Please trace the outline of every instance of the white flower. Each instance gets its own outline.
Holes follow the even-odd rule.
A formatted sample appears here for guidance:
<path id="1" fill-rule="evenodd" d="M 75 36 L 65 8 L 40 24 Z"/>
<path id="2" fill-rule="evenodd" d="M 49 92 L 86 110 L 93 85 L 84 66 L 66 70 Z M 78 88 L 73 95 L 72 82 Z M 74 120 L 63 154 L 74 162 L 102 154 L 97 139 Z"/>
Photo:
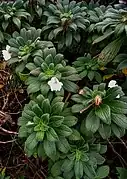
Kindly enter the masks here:
<path id="1" fill-rule="evenodd" d="M 115 80 L 111 80 L 108 85 L 109 88 L 112 88 L 118 86 L 116 81 Z M 119 93 L 116 97 L 116 98 L 120 98 L 120 94 Z"/>
<path id="2" fill-rule="evenodd" d="M 28 126 L 35 124 L 34 123 L 30 121 L 27 121 L 29 122 L 25 125 Z"/>
<path id="3" fill-rule="evenodd" d="M 8 44 L 6 47 L 6 50 L 2 50 L 3 57 L 5 61 L 9 60 L 11 57 L 11 53 L 9 52 L 10 46 Z"/>
<path id="4" fill-rule="evenodd" d="M 48 81 L 48 85 L 50 86 L 51 91 L 60 91 L 63 85 L 63 83 L 59 82 L 59 81 L 56 77 L 52 77 L 50 81 Z"/>
<path id="5" fill-rule="evenodd" d="M 115 80 L 111 80 L 108 85 L 109 88 L 112 88 L 118 86 L 116 81 Z"/>

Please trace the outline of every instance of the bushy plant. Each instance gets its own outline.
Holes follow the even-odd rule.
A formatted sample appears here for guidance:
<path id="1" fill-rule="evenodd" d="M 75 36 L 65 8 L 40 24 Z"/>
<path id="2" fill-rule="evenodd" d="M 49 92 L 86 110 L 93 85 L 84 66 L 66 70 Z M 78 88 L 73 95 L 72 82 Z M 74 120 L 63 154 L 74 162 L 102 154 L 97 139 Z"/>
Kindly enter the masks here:
<path id="1" fill-rule="evenodd" d="M 37 29 L 37 30 L 33 27 L 32 27 L 28 30 L 27 30 L 24 28 L 20 30 L 20 33 L 16 32 L 13 33 L 12 37 L 9 41 L 10 48 L 9 51 L 11 55 L 11 57 L 9 60 L 9 64 L 16 64 L 16 69 L 15 69 L 17 73 L 22 72 L 25 68 L 26 64 L 31 61 L 36 56 L 41 57 L 43 53 L 42 52 L 43 49 L 47 47 L 51 47 L 53 46 L 52 42 L 44 41 L 40 41 L 41 29 Z"/>
<path id="2" fill-rule="evenodd" d="M 42 30 L 45 35 L 45 39 L 52 40 L 57 43 L 58 43 L 58 48 L 60 49 L 64 47 L 69 47 L 73 44 L 74 40 L 76 43 L 79 43 L 81 39 L 81 31 L 85 31 L 89 24 L 89 21 L 86 16 L 86 10 L 87 8 L 85 6 L 81 7 L 81 3 L 76 3 L 76 1 L 73 1 L 69 2 L 69 0 L 61 0 L 57 2 L 56 5 L 51 4 L 47 7 L 46 11 L 44 11 L 43 15 L 47 17 L 46 23 L 42 29 Z"/>
<path id="3" fill-rule="evenodd" d="M 97 144 L 91 145 L 88 143 L 82 142 L 84 143 L 83 145 L 81 141 L 71 145 L 71 148 L 67 155 L 61 156 L 61 160 L 57 161 L 51 165 L 50 169 L 52 177 L 48 177 L 48 179 L 51 179 L 56 178 L 62 176 L 61 178 L 69 179 L 80 178 L 84 178 L 82 179 L 88 178 L 86 179 L 91 179 L 100 178 L 98 179 L 104 178 L 108 175 L 109 171 L 109 167 L 107 166 L 99 166 L 103 164 L 105 160 L 101 155 L 105 153 L 106 151 L 106 147 L 99 144 L 95 145 Z"/>
<path id="4" fill-rule="evenodd" d="M 0 21 L 3 29 L 5 32 L 7 28 L 12 26 L 12 23 L 15 24 L 16 27 L 20 29 L 22 24 L 23 24 L 23 19 L 27 19 L 28 15 L 29 17 L 30 15 L 23 7 L 23 1 L 21 0 L 17 0 L 15 3 L 11 2 L 2 2 L 0 5 Z"/>
<path id="5" fill-rule="evenodd" d="M 69 149 L 69 145 L 67 140 L 66 138 L 72 134 L 72 130 L 71 127 L 75 125 L 77 122 L 77 118 L 71 114 L 71 109 L 67 107 L 63 101 L 63 97 L 57 97 L 50 100 L 49 98 L 44 98 L 44 95 L 40 95 L 36 97 L 36 101 L 31 100 L 25 107 L 22 113 L 22 117 L 19 120 L 19 125 L 21 126 L 19 130 L 19 135 L 20 137 L 24 137 L 26 138 L 25 147 L 26 152 L 30 155 L 34 154 L 34 152 L 37 152 L 37 154 L 45 155 L 53 159 L 53 158 L 58 157 L 57 153 L 57 149 L 58 150 L 64 153 L 67 153 Z"/>
<path id="6" fill-rule="evenodd" d="M 102 138 L 108 138 L 113 134 L 120 138 L 121 137 L 125 134 L 125 129 L 127 129 L 127 116 L 126 118 L 127 110 L 127 103 L 126 103 L 124 98 L 124 94 L 121 88 L 122 87 L 116 86 L 112 87 L 107 90 L 105 88 L 105 84 L 99 84 L 101 85 L 97 85 L 93 86 L 93 90 L 89 89 L 88 87 L 84 87 L 80 92 L 80 94 L 77 94 L 72 96 L 72 100 L 73 100 L 78 103 L 73 106 L 72 109 L 73 112 L 79 112 L 81 113 L 89 111 L 88 112 L 83 122 L 84 123 L 87 130 L 92 132 L 94 133 L 98 131 Z"/>
<path id="7" fill-rule="evenodd" d="M 98 73 L 99 67 L 99 66 L 98 62 L 96 58 L 92 58 L 90 54 L 86 54 L 84 57 L 80 57 L 73 63 L 81 78 L 88 77 L 91 82 L 94 79 L 96 79 L 97 82 L 101 82 L 102 80 L 102 78 L 99 72 Z"/>
<path id="8" fill-rule="evenodd" d="M 45 48 L 43 52 L 43 54 L 42 58 L 35 57 L 34 59 L 34 63 L 29 63 L 25 66 L 30 70 L 30 75 L 27 80 L 26 83 L 28 86 L 27 90 L 29 94 L 30 93 L 34 93 L 40 91 L 41 91 L 41 93 L 45 95 L 46 94 L 50 91 L 61 91 L 66 90 L 70 92 L 75 92 L 78 90 L 78 86 L 74 82 L 80 80 L 80 78 L 75 68 L 70 66 L 67 66 L 63 55 L 61 54 L 57 54 L 55 48 L 49 48 L 51 49 Z M 57 90 L 56 88 L 56 90 L 52 87 L 55 83 L 57 84 L 61 84 L 61 87 Z"/>
<path id="9" fill-rule="evenodd" d="M 102 30 L 103 31 L 104 31 L 108 28 L 112 29 L 114 32 L 116 36 L 122 35 L 124 32 L 126 35 L 127 31 L 126 29 L 127 29 L 126 23 L 127 21 L 127 10 L 123 9 L 115 9 L 111 7 L 112 8 L 107 9 L 106 13 L 105 11 L 104 20 L 96 25 L 101 26 Z"/>

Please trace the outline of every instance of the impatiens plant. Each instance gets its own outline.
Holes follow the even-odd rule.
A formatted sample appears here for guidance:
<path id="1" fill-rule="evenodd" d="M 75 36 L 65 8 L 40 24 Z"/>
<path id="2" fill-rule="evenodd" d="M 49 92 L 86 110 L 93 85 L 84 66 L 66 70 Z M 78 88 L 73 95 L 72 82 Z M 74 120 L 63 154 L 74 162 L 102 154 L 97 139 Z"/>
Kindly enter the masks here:
<path id="1" fill-rule="evenodd" d="M 22 0 L 19 0 L 15 1 L 15 3 L 11 2 L 4 2 L 0 3 L 0 20 L 3 30 L 6 31 L 6 30 L 8 27 L 8 26 L 12 27 L 12 23 L 16 25 L 15 26 L 19 28 L 20 30 L 22 23 L 23 25 L 23 21 L 21 20 L 26 19 L 27 19 L 28 15 L 29 17 L 30 15 L 23 7 L 23 2 Z"/>
<path id="2" fill-rule="evenodd" d="M 12 36 L 13 36 L 9 41 L 10 48 L 9 51 L 11 54 L 11 59 L 9 60 L 9 64 L 15 64 L 16 66 L 16 72 L 22 72 L 25 68 L 26 64 L 31 61 L 33 61 L 33 58 L 36 56 L 42 56 L 42 52 L 44 48 L 49 47 L 53 47 L 53 46 L 52 42 L 44 41 L 40 41 L 41 29 L 37 29 L 37 30 L 33 27 L 32 27 L 28 30 L 24 29 L 26 28 L 21 29 L 20 33 L 16 32 L 14 32 Z"/>
<path id="3" fill-rule="evenodd" d="M 81 78 L 88 77 L 91 82 L 94 79 L 96 79 L 97 82 L 101 82 L 102 78 L 99 72 L 98 73 L 99 67 L 99 65 L 96 58 L 92 58 L 90 54 L 87 54 L 83 57 L 76 58 L 78 59 L 73 63 Z"/>
<path id="4" fill-rule="evenodd" d="M 89 22 L 86 17 L 86 12 L 85 12 L 87 8 L 85 6 L 81 7 L 81 3 L 76 3 L 76 1 L 73 1 L 69 2 L 69 0 L 60 0 L 55 4 L 57 5 L 50 4 L 44 12 L 43 14 L 47 17 L 46 23 L 45 23 L 43 28 L 42 29 L 42 30 L 45 35 L 45 39 L 47 39 L 55 41 L 57 44 L 58 42 L 58 48 L 69 47 L 73 44 L 73 42 L 79 43 L 81 39 L 81 31 L 83 31 L 84 32 L 89 24 Z"/>
<path id="5" fill-rule="evenodd" d="M 75 144 L 77 145 L 71 145 L 71 148 L 69 152 L 65 155 L 63 157 L 61 156 L 62 159 L 57 161 L 51 165 L 50 172 L 51 170 L 51 176 L 53 177 L 48 177 L 48 179 L 53 179 L 61 176 L 65 179 L 88 179 L 95 179 L 100 178 L 98 179 L 105 178 L 109 173 L 109 167 L 107 166 L 98 166 L 103 164 L 105 160 L 101 155 L 102 154 L 106 152 L 106 147 L 98 144 L 99 145 L 94 144 L 93 146 L 87 143 L 83 145 Z"/>
<path id="6" fill-rule="evenodd" d="M 35 93 L 39 91 L 44 95 L 48 93 L 50 90 L 51 88 L 51 91 L 63 91 L 62 89 L 66 90 L 70 92 L 75 92 L 78 90 L 78 86 L 74 82 L 80 80 L 80 78 L 75 68 L 70 66 L 67 66 L 63 55 L 61 54 L 57 54 L 55 48 L 49 48 L 51 49 L 46 48 L 43 50 L 43 54 L 42 58 L 35 57 L 34 59 L 34 63 L 27 63 L 26 67 L 30 70 L 30 75 L 27 80 L 26 83 L 28 86 L 27 90 L 29 94 L 31 93 Z"/>
<path id="7" fill-rule="evenodd" d="M 63 97 L 57 97 L 52 99 L 46 98 L 45 99 L 43 95 L 38 95 L 35 101 L 31 100 L 29 104 L 25 105 L 24 109 L 18 123 L 20 127 L 19 130 L 19 137 L 24 137 L 26 140 L 25 145 L 25 149 L 28 154 L 31 155 L 35 153 L 42 156 L 45 155 L 53 159 L 56 157 L 57 151 L 58 150 L 64 153 L 67 153 L 69 149 L 69 145 L 67 140 L 66 138 L 71 135 L 73 131 L 72 131 L 71 127 L 75 125 L 77 122 L 77 118 L 71 114 L 71 108 L 67 108 L 67 107 L 63 101 Z"/>
<path id="8" fill-rule="evenodd" d="M 111 7 L 112 8 L 107 9 L 106 13 L 105 11 L 104 20 L 96 25 L 101 26 L 102 30 L 103 31 L 104 31 L 108 28 L 112 29 L 114 32 L 116 36 L 118 36 L 124 34 L 122 33 L 127 34 L 127 23 L 126 25 L 127 19 L 127 10 L 123 9 L 115 9 Z"/>
<path id="9" fill-rule="evenodd" d="M 102 138 L 108 138 L 113 134 L 119 138 L 125 134 L 125 129 L 127 129 L 127 116 L 126 118 L 127 110 L 127 103 L 125 99 L 124 94 L 121 88 L 122 87 L 117 86 L 113 80 L 109 85 L 110 88 L 107 91 L 104 84 L 97 85 L 93 86 L 93 90 L 89 89 L 88 87 L 84 87 L 79 93 L 81 94 L 72 95 L 72 100 L 78 103 L 72 107 L 72 111 L 74 112 L 78 112 L 82 113 L 87 112 L 87 114 L 84 118 L 82 125 L 84 125 L 88 131 L 90 131 L 94 133 L 98 131 Z"/>

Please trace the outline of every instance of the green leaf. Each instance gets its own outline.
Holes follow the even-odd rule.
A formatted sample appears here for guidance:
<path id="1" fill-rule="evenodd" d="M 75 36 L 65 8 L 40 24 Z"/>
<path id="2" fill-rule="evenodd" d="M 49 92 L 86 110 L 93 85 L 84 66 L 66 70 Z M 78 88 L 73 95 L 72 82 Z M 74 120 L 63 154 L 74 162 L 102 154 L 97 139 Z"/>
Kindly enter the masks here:
<path id="1" fill-rule="evenodd" d="M 64 117 L 63 125 L 64 124 L 70 127 L 75 125 L 76 124 L 78 119 L 74 116 L 68 116 Z"/>
<path id="2" fill-rule="evenodd" d="M 3 42 L 4 38 L 4 36 L 2 32 L 0 30 L 0 42 Z"/>
<path id="3" fill-rule="evenodd" d="M 104 48 L 100 54 L 98 59 L 98 63 L 105 66 L 105 65 L 113 60 L 119 51 L 123 43 L 123 38 L 118 38 L 116 39 L 110 43 Z"/>
<path id="4" fill-rule="evenodd" d="M 59 102 L 55 103 L 52 107 L 52 114 L 54 115 L 58 115 L 62 113 L 60 112 L 62 112 L 64 107 L 64 103 L 62 102 Z"/>
<path id="5" fill-rule="evenodd" d="M 106 153 L 107 149 L 107 145 L 101 145 L 100 148 L 99 153 L 102 154 Z"/>
<path id="6" fill-rule="evenodd" d="M 21 72 L 23 72 L 23 71 L 25 68 L 25 63 L 23 62 L 21 63 L 20 63 L 17 65 L 15 70 L 17 74 Z"/>
<path id="7" fill-rule="evenodd" d="M 108 37 L 109 37 L 115 32 L 113 31 L 108 32 L 110 31 L 108 31 L 106 32 L 101 36 L 94 40 L 93 43 L 94 44 L 98 43 L 102 41 Z"/>
<path id="8" fill-rule="evenodd" d="M 51 169 L 51 173 L 53 177 L 59 176 L 61 173 L 61 169 L 62 161 L 57 161 L 52 167 Z"/>
<path id="9" fill-rule="evenodd" d="M 72 134 L 72 130 L 67 126 L 62 124 L 59 128 L 56 128 L 57 133 L 61 136 L 64 137 L 66 137 Z"/>
<path id="10" fill-rule="evenodd" d="M 21 81 L 26 81 L 28 79 L 29 75 L 30 74 L 26 74 L 20 73 L 18 74 Z"/>
<path id="11" fill-rule="evenodd" d="M 51 106 L 55 105 L 54 104 L 58 102 L 62 102 L 63 101 L 63 97 L 59 96 L 55 97 L 52 101 Z"/>
<path id="12" fill-rule="evenodd" d="M 74 167 L 74 171 L 75 173 L 76 179 L 79 179 L 83 177 L 83 165 L 81 161 L 75 161 Z"/>
<path id="13" fill-rule="evenodd" d="M 27 63 L 26 65 L 26 69 L 27 68 L 31 71 L 36 69 L 37 68 L 34 63 Z"/>
<path id="14" fill-rule="evenodd" d="M 61 21 L 60 20 L 58 17 L 54 16 L 50 16 L 49 18 L 48 16 L 47 25 L 53 24 L 57 24 Z"/>
<path id="15" fill-rule="evenodd" d="M 57 147 L 59 150 L 60 151 L 63 153 L 67 153 L 70 149 L 70 146 L 66 138 L 60 138 L 59 141 L 56 142 Z"/>
<path id="16" fill-rule="evenodd" d="M 86 175 L 90 178 L 92 178 L 90 179 L 94 178 L 95 175 L 94 174 L 91 168 L 91 166 L 86 163 L 85 162 L 83 167 L 85 175 Z"/>
<path id="17" fill-rule="evenodd" d="M 42 84 L 40 87 L 41 93 L 45 96 L 46 96 L 50 89 L 48 84 Z"/>
<path id="18" fill-rule="evenodd" d="M 66 41 L 65 42 L 67 47 L 69 47 L 72 43 L 72 33 L 68 31 L 66 34 Z"/>
<path id="19" fill-rule="evenodd" d="M 68 172 L 72 170 L 73 169 L 74 161 L 73 160 L 65 159 L 61 167 L 61 170 L 64 172 Z"/>
<path id="20" fill-rule="evenodd" d="M 101 124 L 98 130 L 99 132 L 99 133 L 103 139 L 106 139 L 110 137 L 111 135 L 111 130 L 110 126 L 105 124 Z"/>
<path id="21" fill-rule="evenodd" d="M 63 27 L 56 27 L 58 28 L 54 29 L 53 34 L 54 32 L 55 37 L 56 39 L 56 37 L 63 29 Z"/>
<path id="22" fill-rule="evenodd" d="M 57 134 L 53 128 L 49 128 L 47 132 L 46 131 L 47 140 L 52 141 L 50 142 L 54 141 L 58 141 L 59 139 Z"/>
<path id="23" fill-rule="evenodd" d="M 3 28 L 5 32 L 7 28 L 9 24 L 9 22 L 8 21 L 4 21 L 2 24 L 2 26 Z"/>
<path id="24" fill-rule="evenodd" d="M 49 120 L 50 114 L 46 113 L 42 115 L 41 118 L 41 119 L 44 123 L 45 124 L 49 124 Z"/>
<path id="25" fill-rule="evenodd" d="M 31 134 L 30 134 L 25 143 L 26 148 L 30 149 L 31 150 L 35 150 L 33 149 L 37 146 L 38 142 L 36 139 L 36 133 L 34 132 Z"/>
<path id="26" fill-rule="evenodd" d="M 91 152 L 91 156 L 94 158 L 96 158 L 97 162 L 98 165 L 102 165 L 105 161 L 105 158 L 100 155 L 99 153 L 95 152 Z"/>
<path id="27" fill-rule="evenodd" d="M 45 113 L 49 113 L 50 115 L 51 111 L 51 108 L 49 99 L 44 99 L 46 100 L 43 100 L 42 104 L 43 112 Z"/>
<path id="28" fill-rule="evenodd" d="M 109 166 L 102 166 L 98 168 L 97 171 L 97 177 L 95 178 L 99 178 L 102 179 L 107 177 L 109 173 Z"/>
<path id="29" fill-rule="evenodd" d="M 46 155 L 52 159 L 55 154 L 56 156 L 56 149 L 55 142 L 47 141 L 49 140 L 44 140 L 44 148 Z"/>
<path id="30" fill-rule="evenodd" d="M 110 104 L 107 105 L 110 105 L 111 111 L 114 113 L 123 114 L 127 114 L 127 103 L 119 100 L 112 100 Z"/>
<path id="31" fill-rule="evenodd" d="M 21 27 L 21 23 L 20 19 L 19 19 L 15 17 L 13 17 L 13 21 L 16 26 L 20 29 Z"/>
<path id="32" fill-rule="evenodd" d="M 40 88 L 40 82 L 36 80 L 28 86 L 27 90 L 28 94 L 38 92 Z"/>
<path id="33" fill-rule="evenodd" d="M 77 113 L 81 111 L 83 108 L 84 110 L 84 106 L 81 104 L 76 104 L 72 106 L 72 111 L 73 113 Z"/>
<path id="34" fill-rule="evenodd" d="M 86 120 L 86 128 L 89 132 L 90 131 L 94 133 L 98 130 L 100 123 L 100 121 L 99 116 L 98 118 L 95 114 L 95 111 L 94 110 L 90 110 L 92 111 L 87 115 Z"/>
<path id="35" fill-rule="evenodd" d="M 101 75 L 99 74 L 101 73 L 95 72 L 94 71 L 95 78 L 98 83 L 101 83 L 102 79 Z"/>
<path id="36" fill-rule="evenodd" d="M 119 86 L 115 86 L 117 87 L 110 88 L 108 89 L 106 95 L 107 95 L 106 100 L 110 101 L 114 99 L 116 99 L 116 98 L 118 95 L 123 96 L 124 94 L 121 87 Z M 111 106 L 112 106 L 112 105 L 111 104 Z"/>
<path id="37" fill-rule="evenodd" d="M 72 129 L 72 133 L 69 137 L 69 140 L 76 141 L 77 140 L 81 140 L 81 136 L 79 132 L 75 129 Z"/>
<path id="38" fill-rule="evenodd" d="M 102 104 L 95 109 L 95 113 L 97 116 L 98 117 L 105 123 L 110 125 L 111 123 L 111 111 L 109 106 L 105 104 Z"/>
<path id="39" fill-rule="evenodd" d="M 50 125 L 53 127 L 58 127 L 63 123 L 64 119 L 64 117 L 63 116 L 59 116 L 55 115 L 57 116 L 51 116 L 50 119 Z"/>
<path id="40" fill-rule="evenodd" d="M 113 123 L 112 123 L 111 127 L 113 132 L 116 137 L 120 138 L 125 135 L 125 130 L 122 128 Z"/>
<path id="41" fill-rule="evenodd" d="M 120 114 L 112 113 L 112 116 L 111 117 L 113 122 L 117 125 L 124 129 L 127 129 L 127 118 L 124 114 Z"/>
<path id="42" fill-rule="evenodd" d="M 88 71 L 88 77 L 90 81 L 92 81 L 94 77 L 95 73 L 94 75 L 94 71 L 90 71 L 89 73 Z"/>
<path id="43" fill-rule="evenodd" d="M 40 143 L 38 146 L 38 148 L 37 153 L 38 151 L 38 156 L 43 158 L 43 160 L 45 160 L 47 156 L 46 155 L 44 151 L 43 143 Z"/>
<path id="44" fill-rule="evenodd" d="M 68 80 L 64 80 L 62 81 L 64 89 L 70 92 L 76 93 L 77 92 L 79 87 L 73 82 L 72 82 Z"/>
<path id="45" fill-rule="evenodd" d="M 27 127 L 25 126 L 21 126 L 19 129 L 19 135 L 17 136 L 22 137 L 27 137 Z"/>
<path id="46" fill-rule="evenodd" d="M 33 112 L 38 116 L 41 117 L 41 116 L 43 113 L 43 112 L 39 105 L 38 104 L 34 104 L 32 107 Z M 35 115 L 35 117 L 36 117 L 36 116 Z"/>
<path id="47" fill-rule="evenodd" d="M 36 133 L 36 137 L 37 141 L 43 141 L 44 135 L 44 131 L 39 131 Z"/>
<path id="48" fill-rule="evenodd" d="M 127 169 L 125 168 L 118 167 L 116 168 L 119 174 L 119 179 L 123 179 L 127 178 Z"/>

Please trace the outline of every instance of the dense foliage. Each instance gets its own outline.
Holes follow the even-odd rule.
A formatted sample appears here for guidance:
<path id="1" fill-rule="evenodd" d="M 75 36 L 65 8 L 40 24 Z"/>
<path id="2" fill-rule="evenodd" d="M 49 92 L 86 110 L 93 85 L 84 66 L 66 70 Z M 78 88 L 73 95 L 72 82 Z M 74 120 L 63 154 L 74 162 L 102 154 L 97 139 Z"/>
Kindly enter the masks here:
<path id="1" fill-rule="evenodd" d="M 29 97 L 29 102 L 24 107 L 18 121 L 19 131 L 19 136 L 22 140 L 26 154 L 29 156 L 39 157 L 43 160 L 48 160 L 48 179 L 98 179 L 105 178 L 110 175 L 110 166 L 106 160 L 107 143 L 110 143 L 110 139 L 120 139 L 125 136 L 127 127 L 127 89 L 126 85 L 127 81 L 127 54 L 126 50 L 127 44 L 127 12 L 126 5 L 101 5 L 92 1 L 88 3 L 83 1 L 79 2 L 66 0 L 58 0 L 58 2 L 46 2 L 37 1 L 31 8 L 28 1 L 16 0 L 15 4 L 4 2 L 0 4 L 0 40 L 3 57 L 7 62 L 12 71 L 13 76 L 19 79 L 26 90 Z M 119 167 L 117 169 L 120 179 L 125 179 L 122 173 L 127 173 Z"/>

